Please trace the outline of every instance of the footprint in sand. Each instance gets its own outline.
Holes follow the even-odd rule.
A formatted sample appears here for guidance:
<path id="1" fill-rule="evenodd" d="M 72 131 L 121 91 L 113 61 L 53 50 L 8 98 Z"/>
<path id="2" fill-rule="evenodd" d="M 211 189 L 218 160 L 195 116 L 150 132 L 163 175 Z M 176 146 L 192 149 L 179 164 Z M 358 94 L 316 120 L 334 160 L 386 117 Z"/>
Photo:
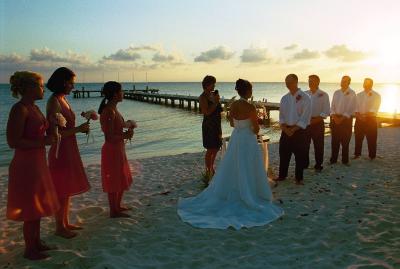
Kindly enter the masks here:
<path id="1" fill-rule="evenodd" d="M 86 222 L 99 217 L 100 216 L 104 215 L 105 211 L 106 213 L 106 208 L 98 206 L 90 206 L 85 208 L 84 208 L 77 211 L 77 217 L 81 220 Z"/>

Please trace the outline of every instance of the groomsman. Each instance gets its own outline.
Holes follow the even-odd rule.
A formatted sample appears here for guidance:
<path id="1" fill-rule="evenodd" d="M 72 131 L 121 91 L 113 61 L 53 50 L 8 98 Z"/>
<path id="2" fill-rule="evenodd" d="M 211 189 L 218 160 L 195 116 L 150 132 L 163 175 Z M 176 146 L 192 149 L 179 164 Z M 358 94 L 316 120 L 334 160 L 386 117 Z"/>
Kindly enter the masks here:
<path id="1" fill-rule="evenodd" d="M 361 157 L 362 147 L 364 137 L 366 137 L 368 146 L 369 157 L 372 161 L 376 157 L 377 141 L 377 123 L 376 116 L 380 106 L 381 102 L 381 96 L 376 92 L 372 89 L 373 85 L 373 80 L 370 78 L 366 78 L 363 85 L 364 91 L 357 94 L 356 101 L 357 99 L 356 114 L 356 118 L 354 130 L 355 134 L 355 148 L 354 159 Z"/>
<path id="2" fill-rule="evenodd" d="M 343 76 L 341 82 L 341 88 L 334 93 L 332 102 L 331 107 L 331 152 L 330 164 L 334 164 L 337 163 L 340 146 L 342 146 L 342 163 L 349 166 L 349 144 L 351 139 L 352 133 L 352 121 L 356 108 L 356 97 L 355 93 L 349 86 L 351 82 L 351 78 L 348 76 Z"/>
<path id="3" fill-rule="evenodd" d="M 288 169 L 292 153 L 295 155 L 295 176 L 296 184 L 303 184 L 303 171 L 306 165 L 307 149 L 307 140 L 306 127 L 310 124 L 311 110 L 311 101 L 309 96 L 298 88 L 298 77 L 294 74 L 289 74 L 285 80 L 286 85 L 290 92 L 283 96 L 280 102 L 280 113 L 279 118 L 280 126 L 282 131 L 279 144 L 280 165 L 279 166 L 279 176 L 274 180 L 278 181 L 285 180 L 288 174 Z"/>
<path id="4" fill-rule="evenodd" d="M 306 129 L 308 137 L 307 146 L 308 146 L 307 155 L 306 167 L 310 166 L 309 165 L 309 152 L 310 146 L 312 141 L 314 145 L 315 164 L 314 169 L 317 171 L 321 171 L 323 168 L 322 164 L 324 155 L 324 142 L 325 126 L 324 119 L 330 115 L 330 106 L 329 97 L 327 93 L 319 89 L 320 78 L 316 75 L 310 75 L 308 81 L 310 90 L 305 92 L 310 96 L 311 100 L 311 119 L 310 124 Z"/>

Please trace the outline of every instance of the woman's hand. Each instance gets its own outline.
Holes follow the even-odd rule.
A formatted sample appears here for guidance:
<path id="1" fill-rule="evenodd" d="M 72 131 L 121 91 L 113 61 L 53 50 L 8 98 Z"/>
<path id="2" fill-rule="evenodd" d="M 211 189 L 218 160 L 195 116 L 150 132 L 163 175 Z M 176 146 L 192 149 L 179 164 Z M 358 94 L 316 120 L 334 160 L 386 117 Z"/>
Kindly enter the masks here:
<path id="1" fill-rule="evenodd" d="M 86 122 L 78 126 L 78 132 L 84 133 L 88 133 L 90 130 L 90 124 Z"/>

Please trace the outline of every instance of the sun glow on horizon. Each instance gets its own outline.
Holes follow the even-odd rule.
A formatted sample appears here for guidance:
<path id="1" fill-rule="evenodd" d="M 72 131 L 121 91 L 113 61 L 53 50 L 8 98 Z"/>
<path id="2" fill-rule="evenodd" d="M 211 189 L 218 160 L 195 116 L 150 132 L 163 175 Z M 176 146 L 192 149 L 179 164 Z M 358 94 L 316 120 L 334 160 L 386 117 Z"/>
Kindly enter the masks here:
<path id="1" fill-rule="evenodd" d="M 381 112 L 396 113 L 400 113 L 400 87 L 397 85 L 391 85 L 393 84 L 385 86 L 382 90 L 378 91 L 381 95 L 381 103 L 380 110 Z"/>

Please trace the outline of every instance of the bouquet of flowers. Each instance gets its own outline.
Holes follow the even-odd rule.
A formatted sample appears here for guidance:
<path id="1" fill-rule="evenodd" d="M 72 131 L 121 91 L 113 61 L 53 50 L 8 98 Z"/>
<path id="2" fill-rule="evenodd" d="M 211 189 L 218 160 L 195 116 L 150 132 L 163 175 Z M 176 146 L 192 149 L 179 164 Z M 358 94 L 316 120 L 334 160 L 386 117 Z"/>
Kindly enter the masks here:
<path id="1" fill-rule="evenodd" d="M 136 122 L 133 120 L 129 120 L 125 122 L 125 127 L 129 129 L 134 129 L 138 127 Z"/>
<path id="2" fill-rule="evenodd" d="M 61 134 L 59 134 L 58 129 L 58 127 L 66 127 L 66 124 L 67 122 L 64 116 L 60 113 L 56 113 L 55 116 L 55 121 L 56 125 L 55 132 L 57 136 L 56 153 L 55 157 L 58 158 L 59 148 L 59 147 L 61 140 Z"/>
<path id="3" fill-rule="evenodd" d="M 85 118 L 87 120 L 87 124 L 88 122 L 89 124 L 90 120 L 98 120 L 99 118 L 97 113 L 93 110 L 89 110 L 87 111 L 85 113 L 85 111 L 81 113 L 81 116 Z M 89 140 L 90 129 L 87 134 L 87 143 L 86 141 L 87 145 Z M 94 136 L 92 135 L 91 135 L 93 143 L 94 141 Z"/>
<path id="4" fill-rule="evenodd" d="M 125 122 L 125 126 L 124 127 L 129 129 L 132 130 L 138 127 L 137 123 L 133 120 L 128 120 Z M 131 139 L 129 139 L 130 143 L 131 145 Z"/>
<path id="5" fill-rule="evenodd" d="M 263 125 L 265 120 L 266 115 L 265 108 L 257 108 L 256 111 L 257 109 L 257 113 L 258 123 L 261 125 Z"/>

